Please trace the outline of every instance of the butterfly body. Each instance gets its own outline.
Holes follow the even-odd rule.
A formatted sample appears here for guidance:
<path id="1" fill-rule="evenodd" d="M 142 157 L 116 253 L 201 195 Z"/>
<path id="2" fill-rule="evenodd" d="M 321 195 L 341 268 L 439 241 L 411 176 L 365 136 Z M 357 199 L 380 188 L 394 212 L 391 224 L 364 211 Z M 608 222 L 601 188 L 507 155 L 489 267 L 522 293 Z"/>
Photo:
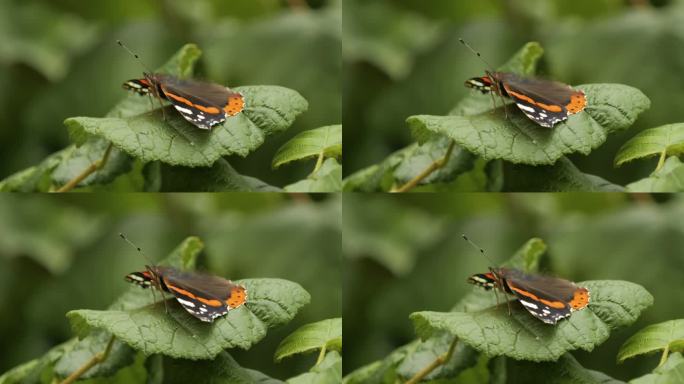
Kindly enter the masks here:
<path id="1" fill-rule="evenodd" d="M 144 73 L 144 77 L 140 79 L 132 79 L 123 84 L 124 88 L 142 95 L 150 94 L 160 99 L 169 101 L 178 112 L 188 121 L 200 129 L 210 129 L 214 126 L 223 122 L 229 117 L 237 115 L 244 109 L 245 103 L 243 95 L 226 87 L 216 84 L 187 79 L 181 79 L 171 75 L 151 73 Z"/>
<path id="2" fill-rule="evenodd" d="M 247 291 L 245 287 L 220 277 L 201 273 L 181 271 L 173 267 L 157 266 L 147 266 L 145 271 L 129 273 L 125 280 L 146 288 L 152 287 L 172 294 L 185 310 L 200 320 L 206 322 L 212 322 L 217 318 L 224 315 L 230 311 L 243 305 L 247 300 Z"/>
<path id="3" fill-rule="evenodd" d="M 570 115 L 578 113 L 585 109 L 587 103 L 585 94 L 581 91 L 562 83 L 530 77 L 525 77 L 506 72 L 494 72 L 486 71 L 486 76 L 471 78 L 465 82 L 466 87 L 477 89 L 483 93 L 492 92 L 503 97 L 510 98 L 515 102 L 517 107 L 529 118 L 540 126 L 550 128 L 560 122 L 567 120 Z"/>
<path id="4" fill-rule="evenodd" d="M 555 324 L 560 320 L 568 317 L 575 311 L 581 310 L 589 304 L 590 294 L 586 288 L 580 287 L 574 283 L 564 279 L 548 276 L 533 274 L 529 274 L 513 268 L 490 268 L 489 273 L 477 274 L 469 277 L 468 282 L 488 289 L 497 289 L 514 296 L 530 314 L 547 324 Z"/>

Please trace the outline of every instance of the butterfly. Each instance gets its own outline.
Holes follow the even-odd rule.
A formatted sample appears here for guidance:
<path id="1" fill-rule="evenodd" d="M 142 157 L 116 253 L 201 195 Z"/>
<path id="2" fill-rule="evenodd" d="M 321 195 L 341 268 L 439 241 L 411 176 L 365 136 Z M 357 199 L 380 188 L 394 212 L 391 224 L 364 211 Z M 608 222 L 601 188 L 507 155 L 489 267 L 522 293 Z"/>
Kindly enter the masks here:
<path id="1" fill-rule="evenodd" d="M 126 280 L 130 282 L 146 288 L 152 287 L 172 294 L 185 310 L 198 319 L 205 322 L 212 322 L 217 318 L 227 314 L 230 310 L 238 308 L 247 302 L 247 289 L 243 286 L 218 276 L 194 272 L 185 272 L 172 267 L 162 266 L 146 266 L 146 270 L 139 272 L 134 272 L 125 276 Z"/>

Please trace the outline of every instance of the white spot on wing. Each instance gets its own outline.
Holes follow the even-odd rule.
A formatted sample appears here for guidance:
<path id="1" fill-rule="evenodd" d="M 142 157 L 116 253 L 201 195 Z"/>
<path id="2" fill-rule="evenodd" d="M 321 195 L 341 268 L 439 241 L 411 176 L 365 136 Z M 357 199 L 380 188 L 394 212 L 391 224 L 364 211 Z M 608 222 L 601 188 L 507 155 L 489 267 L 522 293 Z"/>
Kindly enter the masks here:
<path id="1" fill-rule="evenodd" d="M 195 304 L 193 302 L 185 300 L 180 298 L 176 298 L 178 302 L 182 304 L 184 306 L 194 308 L 195 306 Z"/>
<path id="2" fill-rule="evenodd" d="M 521 300 L 519 300 L 521 304 L 522 304 L 526 307 L 534 309 L 538 309 L 538 306 L 536 304 L 529 302 Z"/>

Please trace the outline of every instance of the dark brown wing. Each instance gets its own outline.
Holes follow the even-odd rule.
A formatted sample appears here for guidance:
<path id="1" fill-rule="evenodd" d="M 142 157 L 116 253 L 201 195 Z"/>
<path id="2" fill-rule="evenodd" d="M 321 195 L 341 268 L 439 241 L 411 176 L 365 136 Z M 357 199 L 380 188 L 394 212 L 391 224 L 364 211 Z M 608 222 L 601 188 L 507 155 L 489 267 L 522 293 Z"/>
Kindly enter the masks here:
<path id="1" fill-rule="evenodd" d="M 559 105 L 564 107 L 571 102 L 571 96 L 579 92 L 567 85 L 559 82 L 531 77 L 524 77 L 511 73 L 497 73 L 498 78 L 511 90 L 525 95 L 529 97 L 533 97 L 535 101 L 550 105 Z"/>
<path id="2" fill-rule="evenodd" d="M 506 281 L 510 287 L 515 287 L 545 300 L 568 302 L 573 298 L 575 292 L 579 287 L 572 282 L 564 279 L 548 276 L 533 274 L 527 274 L 516 269 L 501 268 L 500 270 Z"/>

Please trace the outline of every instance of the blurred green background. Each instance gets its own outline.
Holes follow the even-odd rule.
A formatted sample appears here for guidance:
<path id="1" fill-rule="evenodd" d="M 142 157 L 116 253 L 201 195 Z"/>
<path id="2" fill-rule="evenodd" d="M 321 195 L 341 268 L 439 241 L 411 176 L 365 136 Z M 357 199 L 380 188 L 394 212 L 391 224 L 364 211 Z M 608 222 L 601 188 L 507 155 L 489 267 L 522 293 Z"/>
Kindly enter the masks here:
<path id="1" fill-rule="evenodd" d="M 272 377 L 286 379 L 308 370 L 315 363 L 315 355 L 296 356 L 274 364 L 273 354 L 282 339 L 300 326 L 315 321 L 341 316 L 341 199 L 335 195 L 324 196 L 234 193 L 230 194 L 105 194 L 72 196 L 36 195 L 28 197 L 12 195 L 0 195 L 0 345 L 0 372 L 44 354 L 51 347 L 73 337 L 65 313 L 74 309 L 104 309 L 130 285 L 124 279 L 125 274 L 142 269 L 147 261 L 118 237 L 122 231 L 154 261 L 166 257 L 186 236 L 197 235 L 204 241 L 205 249 L 199 260 L 199 268 L 232 279 L 275 277 L 297 282 L 312 295 L 311 302 L 287 325 L 270 330 L 264 339 L 248 351 L 230 350 L 230 354 L 244 367 L 258 370 Z"/>
<path id="2" fill-rule="evenodd" d="M 69 144 L 67 129 L 62 123 L 65 118 L 76 116 L 102 117 L 125 93 L 121 86 L 124 81 L 142 76 L 143 69 L 137 61 L 115 43 L 118 38 L 124 41 L 151 69 L 160 66 L 185 43 L 196 43 L 204 52 L 195 77 L 230 86 L 253 85 L 280 85 L 299 91 L 309 102 L 309 110 L 297 119 L 293 127 L 274 137 L 269 137 L 259 149 L 245 158 L 234 156 L 227 159 L 238 172 L 281 186 L 306 177 L 313 166 L 305 162 L 271 170 L 271 159 L 279 147 L 298 132 L 341 122 L 341 0 L 157 0 L 153 1 L 123 0 L 86 1 L 74 0 L 0 0 L 0 173 L 0 179 L 35 164 Z M 296 4 L 309 4 L 304 9 Z"/>
<path id="3" fill-rule="evenodd" d="M 587 156 L 577 154 L 569 157 L 580 170 L 622 185 L 646 177 L 655 167 L 657 160 L 636 162 L 614 169 L 612 160 L 622 144 L 643 129 L 684 120 L 681 106 L 684 102 L 681 79 L 684 72 L 684 0 L 491 0 L 469 1 L 435 0 L 344 0 L 343 38 L 344 86 L 343 99 L 345 126 L 344 144 L 347 149 L 343 164 L 345 176 L 377 162 L 413 141 L 405 121 L 408 116 L 419 114 L 446 115 L 469 90 L 462 84 L 467 78 L 484 75 L 485 65 L 457 40 L 462 37 L 478 50 L 493 67 L 499 66 L 528 41 L 539 41 L 545 50 L 539 68 L 539 75 L 574 85 L 590 83 L 622 83 L 638 88 L 650 98 L 652 107 L 640 116 L 636 124 L 627 131 L 611 135 L 604 145 Z"/>
<path id="4" fill-rule="evenodd" d="M 357 195 L 344 195 L 343 230 L 343 251 L 345 262 L 343 301 L 345 346 L 343 356 L 345 373 L 382 358 L 398 347 L 416 338 L 408 314 L 422 310 L 447 311 L 474 287 L 465 281 L 469 275 L 486 271 L 491 264 L 460 237 L 465 233 L 487 251 L 489 257 L 496 262 L 506 261 L 531 237 L 541 237 L 549 248 L 542 272 L 576 281 L 593 280 L 627 280 L 644 286 L 655 298 L 655 304 L 647 309 L 635 324 L 612 333 L 607 341 L 592 352 L 576 351 L 571 352 L 585 368 L 601 371 L 618 379 L 629 379 L 648 373 L 657 366 L 659 356 L 634 358 L 618 366 L 615 361 L 618 349 L 627 338 L 646 325 L 683 317 L 684 297 L 681 292 L 684 263 L 684 195 L 646 195 L 561 193 L 555 194 L 517 194 Z"/>

